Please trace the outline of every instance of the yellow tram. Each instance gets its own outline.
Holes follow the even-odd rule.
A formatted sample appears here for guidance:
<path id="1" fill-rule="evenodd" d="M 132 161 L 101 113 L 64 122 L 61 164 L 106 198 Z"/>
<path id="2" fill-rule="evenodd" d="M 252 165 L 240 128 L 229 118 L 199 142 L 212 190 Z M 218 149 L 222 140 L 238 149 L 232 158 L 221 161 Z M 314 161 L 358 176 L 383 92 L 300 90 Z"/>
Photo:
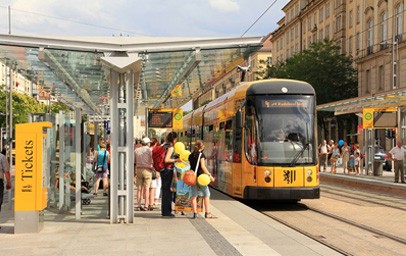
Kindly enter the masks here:
<path id="1" fill-rule="evenodd" d="M 318 160 L 317 155 L 315 102 L 316 96 L 313 88 L 309 83 L 293 80 L 272 79 L 244 83 L 209 103 L 191 112 L 184 117 L 184 130 L 179 131 L 181 141 L 192 150 L 195 140 L 203 140 L 205 144 L 205 153 L 209 170 L 216 179 L 211 185 L 231 196 L 246 199 L 264 199 L 291 200 L 320 198 Z"/>

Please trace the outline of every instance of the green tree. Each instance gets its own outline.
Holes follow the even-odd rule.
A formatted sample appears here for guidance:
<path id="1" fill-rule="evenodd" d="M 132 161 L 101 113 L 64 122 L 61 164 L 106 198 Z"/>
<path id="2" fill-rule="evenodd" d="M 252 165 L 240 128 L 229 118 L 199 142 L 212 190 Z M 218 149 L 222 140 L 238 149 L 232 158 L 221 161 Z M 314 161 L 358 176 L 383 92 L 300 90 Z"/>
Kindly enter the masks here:
<path id="1" fill-rule="evenodd" d="M 353 61 L 352 58 L 340 53 L 340 47 L 333 41 L 324 40 L 320 42 L 314 43 L 307 49 L 302 52 L 295 55 L 283 62 L 277 64 L 271 69 L 270 76 L 281 78 L 288 78 L 302 80 L 308 82 L 315 88 L 317 95 L 317 103 L 322 104 L 357 96 L 357 70 L 352 66 Z"/>
<path id="2" fill-rule="evenodd" d="M 57 114 L 55 113 L 59 113 L 61 111 L 68 112 L 72 110 L 65 104 L 61 102 L 54 102 L 52 103 L 51 104 L 51 112 Z"/>
<path id="3" fill-rule="evenodd" d="M 28 122 L 28 117 L 29 113 L 44 113 L 45 109 L 44 105 L 40 104 L 33 98 L 25 94 L 18 93 L 13 91 L 12 96 L 13 118 L 13 124 Z M 5 113 L 9 111 L 9 107 L 6 103 L 6 99 L 8 99 L 10 93 L 4 90 L 4 84 L 0 93 L 0 126 L 5 127 L 6 119 Z"/>
<path id="4" fill-rule="evenodd" d="M 287 78 L 301 80 L 308 82 L 314 87 L 317 95 L 317 104 L 322 104 L 345 99 L 352 98 L 357 96 L 357 71 L 353 66 L 353 62 L 352 58 L 340 53 L 340 47 L 334 41 L 326 40 L 311 44 L 309 48 L 295 55 L 283 62 L 278 63 L 268 70 L 268 77 Z M 325 118 L 333 116 L 333 113 L 319 112 L 318 117 L 319 125 L 324 125 Z M 344 116 L 337 119 L 349 119 L 354 117 Z"/>

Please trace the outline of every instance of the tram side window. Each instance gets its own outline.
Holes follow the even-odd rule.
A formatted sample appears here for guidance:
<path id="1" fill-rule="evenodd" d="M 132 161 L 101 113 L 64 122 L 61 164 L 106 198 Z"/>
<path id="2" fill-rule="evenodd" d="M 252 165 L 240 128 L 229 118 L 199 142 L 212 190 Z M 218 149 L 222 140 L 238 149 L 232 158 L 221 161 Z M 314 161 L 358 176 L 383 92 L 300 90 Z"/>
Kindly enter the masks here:
<path id="1" fill-rule="evenodd" d="M 255 110 L 254 106 L 250 105 L 252 106 L 247 106 L 247 109 L 245 123 L 245 134 L 244 138 L 245 152 L 246 157 L 249 163 L 253 164 L 257 164 L 258 163 L 257 144 L 257 138 L 256 123 Z"/>
<path id="2" fill-rule="evenodd" d="M 228 161 L 232 161 L 233 145 L 233 135 L 232 124 L 232 120 L 230 120 L 225 123 L 225 148 L 227 152 L 227 159 Z"/>

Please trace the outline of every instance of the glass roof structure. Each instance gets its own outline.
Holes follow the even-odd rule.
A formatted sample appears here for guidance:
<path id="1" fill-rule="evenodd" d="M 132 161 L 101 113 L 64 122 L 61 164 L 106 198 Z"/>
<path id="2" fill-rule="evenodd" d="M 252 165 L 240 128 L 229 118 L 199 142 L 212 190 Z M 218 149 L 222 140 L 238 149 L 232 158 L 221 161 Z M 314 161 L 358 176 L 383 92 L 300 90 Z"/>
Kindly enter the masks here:
<path id="1" fill-rule="evenodd" d="M 135 112 L 143 116 L 146 107 L 152 108 L 163 107 L 175 108 L 180 107 L 203 91 L 207 90 L 211 80 L 236 63 L 236 61 L 245 59 L 261 47 L 261 37 L 229 38 L 175 38 L 99 37 L 67 37 L 53 38 L 7 35 L 0 35 L 0 61 L 7 65 L 14 65 L 15 70 L 53 94 L 61 101 L 74 108 L 80 107 L 85 114 L 94 115 L 108 115 L 109 101 L 109 69 L 101 62 L 101 58 L 115 55 L 126 56 L 135 56 L 140 67 L 139 79 L 134 83 L 135 95 Z M 170 97 L 170 92 L 177 85 L 181 87 L 182 95 L 177 97 Z"/>

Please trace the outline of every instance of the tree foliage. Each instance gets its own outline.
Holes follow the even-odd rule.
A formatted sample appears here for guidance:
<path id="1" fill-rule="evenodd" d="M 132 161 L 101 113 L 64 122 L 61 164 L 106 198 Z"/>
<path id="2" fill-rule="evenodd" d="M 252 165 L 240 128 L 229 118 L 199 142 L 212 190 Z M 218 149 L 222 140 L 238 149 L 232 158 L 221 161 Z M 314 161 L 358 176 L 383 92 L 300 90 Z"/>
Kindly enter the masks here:
<path id="1" fill-rule="evenodd" d="M 285 62 L 278 63 L 270 69 L 269 77 L 286 78 L 301 80 L 308 82 L 315 88 L 317 95 L 317 104 L 322 104 L 339 100 L 355 97 L 357 96 L 357 72 L 352 64 L 353 62 L 351 58 L 340 53 L 340 47 L 333 41 L 324 40 L 313 44 L 307 49 L 291 57 Z"/>
<path id="2" fill-rule="evenodd" d="M 34 98 L 24 94 L 13 92 L 12 95 L 13 122 L 15 124 L 28 122 L 28 115 L 31 113 L 45 113 L 45 106 L 36 101 Z M 1 112 L 0 121 L 0 126 L 5 128 L 6 118 L 5 113 L 9 111 L 9 105 L 6 105 L 7 101 L 6 100 L 9 96 L 9 92 L 3 89 L 4 90 L 0 90 L 0 114 Z M 4 88 L 4 86 L 1 87 Z"/>

